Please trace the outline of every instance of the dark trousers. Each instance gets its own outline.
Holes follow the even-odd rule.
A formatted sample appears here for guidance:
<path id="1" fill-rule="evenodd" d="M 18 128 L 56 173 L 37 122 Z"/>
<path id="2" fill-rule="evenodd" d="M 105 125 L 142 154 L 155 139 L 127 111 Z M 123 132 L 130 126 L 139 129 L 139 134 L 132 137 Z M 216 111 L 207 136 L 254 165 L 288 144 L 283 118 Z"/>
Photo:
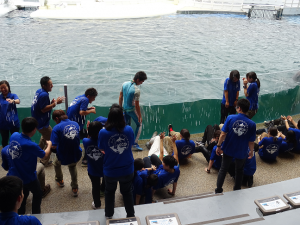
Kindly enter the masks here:
<path id="1" fill-rule="evenodd" d="M 3 148 L 8 145 L 9 137 L 9 131 L 11 135 L 12 134 L 15 132 L 19 132 L 19 126 L 18 128 L 14 128 L 10 130 L 0 130 L 2 141 L 2 146 Z"/>
<path id="2" fill-rule="evenodd" d="M 228 115 L 229 113 L 229 115 L 236 114 L 236 110 L 234 106 L 229 106 L 227 109 L 224 104 L 221 104 L 221 115 L 220 124 L 224 124 L 226 119 Z"/>
<path id="3" fill-rule="evenodd" d="M 223 188 L 222 188 L 226 175 L 226 174 L 229 169 L 232 162 L 233 157 L 223 154 L 221 167 L 218 174 L 217 183 L 217 187 L 215 190 L 216 193 L 221 193 L 223 192 Z M 235 159 L 235 184 L 233 190 L 240 190 L 241 188 L 242 183 L 244 166 L 246 161 L 246 157 L 245 159 Z"/>
<path id="4" fill-rule="evenodd" d="M 89 174 L 88 174 L 92 183 L 92 195 L 95 206 L 96 207 L 101 207 L 100 192 L 100 191 L 104 192 L 105 190 L 105 182 L 103 177 L 101 186 L 100 183 L 101 177 L 93 176 Z"/>
<path id="5" fill-rule="evenodd" d="M 195 148 L 195 153 L 201 152 L 205 158 L 208 163 L 209 163 L 211 155 L 211 151 L 210 151 L 206 148 L 203 146 L 199 146 Z"/>
<path id="6" fill-rule="evenodd" d="M 143 159 L 145 168 L 151 168 L 151 164 L 157 167 L 159 167 L 162 163 L 158 156 L 154 154 L 152 154 L 149 159 L 149 157 L 146 157 Z"/>
<path id="7" fill-rule="evenodd" d="M 33 195 L 32 204 L 32 214 L 40 214 L 41 212 L 42 191 L 38 179 L 35 180 L 28 184 L 24 184 L 23 186 L 23 190 L 24 198 L 20 208 L 19 207 L 18 214 L 22 215 L 25 214 L 26 208 L 26 202 L 30 191 Z"/>
<path id="8" fill-rule="evenodd" d="M 83 128 L 84 129 L 80 130 L 79 135 L 81 140 L 88 137 L 88 135 L 87 130 Z M 85 151 L 84 150 L 84 155 L 82 160 L 87 160 L 87 155 Z"/>
<path id="9" fill-rule="evenodd" d="M 132 192 L 132 182 L 134 177 L 134 173 L 128 175 L 124 176 L 116 177 L 112 177 L 104 176 L 105 180 L 105 216 L 107 217 L 111 217 L 114 215 L 115 193 L 115 192 L 117 188 L 117 184 L 119 181 L 120 187 L 120 191 L 123 196 L 123 199 L 125 208 L 127 215 L 127 217 L 135 217 L 134 204 Z"/>

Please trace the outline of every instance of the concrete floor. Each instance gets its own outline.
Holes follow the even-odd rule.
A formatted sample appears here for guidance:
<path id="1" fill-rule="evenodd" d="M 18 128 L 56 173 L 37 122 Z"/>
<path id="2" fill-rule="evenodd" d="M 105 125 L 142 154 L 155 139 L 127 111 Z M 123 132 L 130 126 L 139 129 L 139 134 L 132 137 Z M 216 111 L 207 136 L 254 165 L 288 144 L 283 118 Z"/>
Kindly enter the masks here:
<path id="1" fill-rule="evenodd" d="M 70 184 L 70 175 L 67 166 L 62 167 L 64 175 L 65 187 L 61 188 L 57 186 L 54 177 L 54 170 L 53 166 L 45 168 L 46 176 L 46 184 L 50 184 L 52 189 L 50 193 L 42 200 L 42 213 L 47 213 L 66 212 L 91 210 L 92 197 L 91 190 L 92 189 L 90 180 L 87 173 L 87 167 L 82 167 L 80 162 L 77 166 L 78 172 L 79 196 L 75 198 L 72 195 Z M 202 153 L 194 153 L 186 164 L 181 164 L 180 167 L 181 174 L 179 179 L 175 197 L 192 195 L 205 192 L 214 191 L 216 186 L 216 182 L 218 171 L 212 169 L 210 174 L 207 174 L 203 169 L 208 165 Z M 262 161 L 256 153 L 257 166 L 257 170 L 254 176 L 254 186 L 259 186 L 295 178 L 300 177 L 300 170 L 298 170 L 298 161 L 300 161 L 300 155 L 293 153 L 288 153 L 278 157 L 276 162 L 272 163 L 272 164 Z M 147 140 L 143 140 L 139 142 L 140 146 L 144 148 L 145 151 L 133 152 L 135 158 L 142 158 L 148 155 L 148 150 L 146 150 L 145 144 Z M 232 191 L 234 183 L 234 180 L 229 176 L 227 176 L 223 187 L 225 192 Z M 171 188 L 171 186 L 164 188 L 156 192 L 154 199 L 170 198 L 167 192 L 167 188 Z M 122 197 L 118 189 L 116 193 L 116 201 L 115 206 L 118 207 L 123 206 Z M 27 204 L 27 208 L 26 213 L 31 213 L 31 196 L 28 197 Z M 193 140 L 199 140 L 203 134 L 196 134 L 191 136 Z M 0 177 L 6 176 L 6 170 L 5 172 L 1 166 L 0 173 Z M 300 115 L 299 115 L 293 117 L 297 122 L 300 117 Z M 102 204 L 102 208 L 104 208 L 104 197 L 101 198 Z M 264 126 L 261 124 L 257 124 L 257 129 Z"/>

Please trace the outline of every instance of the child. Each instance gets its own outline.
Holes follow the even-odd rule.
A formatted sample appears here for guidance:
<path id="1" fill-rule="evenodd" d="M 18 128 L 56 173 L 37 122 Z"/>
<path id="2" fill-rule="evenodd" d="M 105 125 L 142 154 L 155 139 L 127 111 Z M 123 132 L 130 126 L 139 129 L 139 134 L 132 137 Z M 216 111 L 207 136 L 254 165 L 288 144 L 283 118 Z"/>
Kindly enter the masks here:
<path id="1" fill-rule="evenodd" d="M 92 184 L 92 192 L 93 200 L 94 200 L 92 204 L 93 209 L 99 209 L 101 208 L 101 204 L 100 195 L 104 196 L 105 187 L 105 183 L 103 177 L 103 155 L 101 151 L 99 149 L 97 143 L 98 139 L 98 135 L 103 126 L 101 123 L 102 122 L 94 121 L 89 124 L 88 131 L 89 138 L 84 138 L 83 141 L 84 148 L 87 155 L 88 167 L 88 174 L 91 180 Z M 102 176 L 102 185 L 100 185 L 100 180 Z"/>
<path id="2" fill-rule="evenodd" d="M 25 216 L 19 216 L 17 212 L 21 205 L 24 198 L 23 189 L 23 183 L 21 179 L 17 177 L 13 176 L 7 176 L 0 179 L 0 212 L 1 210 L 0 217 L 0 225 L 10 225 L 12 224 L 25 225 L 29 224 L 34 225 L 42 225 L 36 217 L 24 215 Z"/>

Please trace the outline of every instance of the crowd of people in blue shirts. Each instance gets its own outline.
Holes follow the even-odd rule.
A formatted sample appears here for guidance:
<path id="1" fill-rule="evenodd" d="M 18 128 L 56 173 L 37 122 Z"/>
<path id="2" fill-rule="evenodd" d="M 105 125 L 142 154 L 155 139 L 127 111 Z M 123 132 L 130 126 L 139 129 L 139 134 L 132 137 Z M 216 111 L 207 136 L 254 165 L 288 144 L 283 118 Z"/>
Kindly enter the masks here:
<path id="1" fill-rule="evenodd" d="M 84 94 L 77 96 L 71 103 L 66 113 L 62 110 L 53 110 L 57 104 L 64 102 L 64 97 L 59 97 L 50 101 L 49 94 L 52 90 L 53 84 L 49 77 L 40 78 L 41 89 L 37 90 L 31 106 L 31 117 L 24 118 L 21 123 L 22 132 L 19 134 L 20 126 L 16 106 L 20 101 L 17 95 L 11 93 L 8 81 L 0 81 L 0 108 L 0 126 L 2 141 L 2 167 L 8 171 L 7 176 L 0 179 L 0 221 L 23 224 L 27 221 L 32 221 L 32 224 L 40 224 L 35 217 L 18 217 L 26 213 L 26 201 L 30 191 L 33 195 L 32 204 L 32 214 L 41 214 L 41 201 L 50 191 L 50 185 L 45 185 L 44 166 L 54 166 L 56 183 L 60 187 L 65 187 L 61 165 L 68 166 L 71 177 L 72 196 L 76 197 L 79 193 L 76 165 L 83 156 L 82 164 L 88 166 L 87 171 L 92 185 L 93 209 L 101 209 L 101 203 L 100 197 L 105 195 L 105 215 L 109 220 L 114 214 L 115 193 L 119 182 L 127 217 L 135 216 L 134 205 L 152 203 L 152 197 L 156 190 L 172 184 L 173 188 L 168 190 L 169 195 L 175 195 L 177 184 L 180 174 L 180 163 L 187 160 L 195 153 L 202 152 L 209 165 L 204 169 L 208 174 L 212 168 L 219 170 L 216 193 L 223 192 L 222 186 L 227 172 L 235 179 L 234 190 L 239 190 L 243 181 L 250 188 L 253 184 L 253 176 L 256 170 L 255 150 L 264 161 L 273 161 L 280 152 L 295 151 L 300 151 L 300 123 L 296 124 L 291 116 L 283 116 L 277 120 L 266 122 L 267 128 L 256 131 L 256 125 L 251 119 L 257 112 L 260 83 L 255 72 L 249 72 L 243 80 L 243 88 L 246 99 L 238 99 L 240 88 L 240 73 L 234 69 L 224 83 L 224 90 L 221 105 L 221 124 L 206 127 L 202 141 L 196 142 L 190 140 L 190 134 L 187 129 L 183 129 L 179 132 L 175 132 L 171 124 L 168 128 L 169 134 L 155 132 L 147 145 L 149 152 L 148 157 L 133 159 L 132 149 L 142 150 L 138 143 L 142 127 L 142 118 L 139 104 L 140 92 L 138 85 L 142 84 L 147 78 L 146 72 L 141 71 L 136 74 L 133 80 L 123 84 L 120 92 L 119 103 L 111 106 L 107 117 L 99 116 L 93 121 L 87 124 L 87 131 L 84 127 L 86 123 L 86 116 L 92 113 L 96 114 L 96 108 L 87 106 L 95 100 L 98 94 L 96 89 L 92 88 L 87 89 Z M 34 143 L 31 139 L 37 130 L 41 135 L 39 144 Z M 135 132 L 130 125 L 131 119 L 137 124 Z M 51 118 L 57 124 L 52 128 L 49 123 Z M 54 163 L 50 159 L 50 154 L 55 154 Z M 84 148 L 84 155 L 80 145 L 81 138 Z M 258 144 L 254 143 L 258 133 Z M 39 157 L 41 162 L 36 163 Z M 10 132 L 11 136 L 8 142 Z"/>

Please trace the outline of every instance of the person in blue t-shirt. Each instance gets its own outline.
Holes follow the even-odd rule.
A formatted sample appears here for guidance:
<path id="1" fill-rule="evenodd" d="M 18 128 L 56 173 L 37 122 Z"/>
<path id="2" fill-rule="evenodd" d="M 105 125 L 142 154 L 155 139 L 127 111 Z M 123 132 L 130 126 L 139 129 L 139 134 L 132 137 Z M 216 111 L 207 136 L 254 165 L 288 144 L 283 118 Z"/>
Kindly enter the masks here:
<path id="1" fill-rule="evenodd" d="M 239 71 L 235 70 L 234 70 L 230 72 L 229 78 L 226 78 L 224 84 L 223 98 L 221 104 L 221 115 L 220 124 L 224 124 L 225 121 L 228 115 L 236 114 L 236 109 L 235 111 L 236 104 L 238 100 L 240 88 L 240 75 Z"/>
<path id="2" fill-rule="evenodd" d="M 52 145 L 52 149 L 56 152 L 56 156 L 54 162 L 55 175 L 55 179 L 59 187 L 64 187 L 63 175 L 61 165 L 67 165 L 71 176 L 71 184 L 73 196 L 76 197 L 78 196 L 77 168 L 76 167 L 77 163 L 80 159 L 82 155 L 82 150 L 80 147 L 79 129 L 79 125 L 75 122 L 68 119 L 68 117 L 63 110 L 55 110 L 52 115 L 52 119 L 54 120 L 57 125 L 55 125 L 52 131 L 51 137 Z"/>
<path id="3" fill-rule="evenodd" d="M 134 143 L 134 134 L 132 128 L 125 124 L 122 107 L 118 106 L 115 106 L 110 108 L 107 121 L 105 125 L 105 129 L 100 130 L 98 138 L 98 147 L 104 155 L 103 164 L 103 170 L 105 182 L 105 216 L 110 219 L 114 214 L 115 193 L 117 186 L 118 181 L 120 185 L 120 190 L 122 194 L 127 217 L 134 217 L 135 213 L 131 187 L 134 176 L 134 160 L 131 148 Z"/>
<path id="4" fill-rule="evenodd" d="M 45 174 L 44 165 L 41 163 L 37 163 L 37 167 L 36 171 L 37 173 L 37 177 L 39 181 L 42 191 L 43 191 L 42 198 L 46 197 L 46 195 L 50 192 L 51 188 L 49 184 L 45 185 Z M 9 146 L 5 146 L 1 151 L 2 161 L 2 166 L 4 170 L 9 171 L 9 170 L 12 166 L 12 158 L 9 152 Z"/>
<path id="5" fill-rule="evenodd" d="M 250 102 L 246 99 L 240 99 L 237 103 L 236 110 L 238 113 L 238 115 L 232 115 L 228 116 L 224 125 L 223 125 L 221 134 L 217 145 L 216 154 L 219 155 L 223 154 L 222 162 L 217 181 L 217 187 L 215 190 L 216 193 L 222 193 L 223 189 L 222 187 L 228 170 L 233 158 L 235 158 L 235 185 L 233 190 L 240 190 L 242 182 L 244 165 L 248 155 L 250 160 L 253 156 L 254 144 L 256 137 L 256 124 L 248 118 L 246 114 L 250 106 Z M 221 143 L 223 143 L 223 147 L 221 151 Z M 248 152 L 248 145 L 250 149 L 249 155 Z"/>
<path id="6" fill-rule="evenodd" d="M 131 118 L 132 118 L 136 125 L 135 135 L 134 139 L 135 137 L 133 148 L 136 150 L 144 150 L 138 145 L 138 141 L 141 133 L 142 125 L 142 117 L 139 103 L 140 99 L 140 90 L 137 85 L 141 85 L 147 78 L 146 72 L 140 71 L 135 74 L 135 75 L 133 80 L 123 83 L 122 86 L 119 97 L 119 105 L 124 108 L 125 116 L 125 120 L 126 124 L 130 126 L 131 124 Z M 124 105 L 123 102 L 123 98 L 124 100 Z"/>
<path id="7" fill-rule="evenodd" d="M 92 113 L 96 114 L 96 112 L 95 107 L 88 107 L 88 104 L 92 103 L 94 101 L 98 94 L 97 90 L 94 88 L 88 88 L 85 92 L 85 94 L 77 96 L 71 103 L 67 111 L 67 115 L 69 119 L 69 120 L 77 122 L 79 125 L 79 132 L 80 139 L 87 138 L 87 133 L 85 128 L 84 130 L 84 127 L 86 119 L 86 115 L 88 115 Z M 87 157 L 85 153 L 84 152 L 84 157 L 82 160 L 82 166 L 87 166 Z"/>
<path id="8" fill-rule="evenodd" d="M 93 121 L 97 121 L 100 122 L 104 127 L 107 120 L 107 118 L 105 117 L 100 116 L 98 117 Z"/>
<path id="9" fill-rule="evenodd" d="M 286 116 L 288 117 L 282 116 L 280 117 L 284 120 L 286 129 L 287 130 L 286 134 L 289 131 L 293 131 L 295 135 L 295 138 L 297 142 L 296 146 L 291 150 L 294 152 L 299 152 L 300 150 L 300 129 L 299 131 L 300 124 L 300 120 L 299 119 L 298 123 L 296 123 L 291 116 Z M 288 121 L 289 121 L 293 124 L 295 128 L 291 128 Z"/>
<path id="10" fill-rule="evenodd" d="M 258 105 L 258 97 L 260 89 L 260 82 L 255 72 L 250 72 L 246 74 L 246 78 L 247 79 L 243 78 L 243 82 L 244 86 L 243 87 L 244 89 L 244 93 L 247 99 L 249 100 L 250 104 L 249 111 L 248 109 L 247 115 L 249 118 L 250 120 L 256 114 L 259 106 Z M 247 86 L 248 84 L 249 82 L 249 86 Z"/>
<path id="11" fill-rule="evenodd" d="M 261 158 L 262 159 L 266 161 L 275 161 L 277 156 L 278 156 L 280 147 L 282 143 L 282 139 L 283 138 L 279 137 L 277 139 L 278 131 L 276 127 L 271 127 L 268 132 L 268 135 L 267 133 L 263 133 L 262 135 L 258 137 L 258 144 L 260 148 L 259 149 L 258 153 Z"/>
<path id="12" fill-rule="evenodd" d="M 17 111 L 16 104 L 20 104 L 20 101 L 17 95 L 12 93 L 11 92 L 9 83 L 5 80 L 4 80 L 0 82 L 0 89 L 1 93 L 0 98 L 0 130 L 2 141 L 2 146 L 3 148 L 8 145 L 9 135 L 9 131 L 12 135 L 15 132 L 19 132 L 20 125 Z"/>
<path id="13" fill-rule="evenodd" d="M 207 168 L 205 168 L 205 171 L 209 174 L 212 167 L 218 170 L 220 169 L 222 160 L 222 156 L 221 155 L 217 155 L 216 152 L 217 146 L 215 145 L 211 153 L 209 161 L 209 164 Z"/>
<path id="14" fill-rule="evenodd" d="M 176 135 L 173 135 L 171 141 L 172 139 L 174 154 L 172 157 L 171 155 L 163 156 L 163 140 L 165 136 L 165 133 L 162 133 L 158 136 L 160 136 L 160 153 L 158 158 L 158 156 L 154 154 L 149 157 L 146 157 L 143 159 L 145 163 L 145 167 L 151 167 L 151 164 L 155 166 L 156 166 L 156 171 L 152 172 L 158 176 L 158 183 L 153 187 L 153 191 L 152 196 L 153 196 L 156 190 L 167 186 L 171 184 L 173 184 L 173 189 L 168 189 L 168 193 L 171 195 L 175 195 L 177 184 L 177 183 L 180 173 L 178 162 L 179 161 L 178 157 L 178 153 L 175 141 L 176 139 Z"/>
<path id="15" fill-rule="evenodd" d="M 92 191 L 93 201 L 92 205 L 93 209 L 100 209 L 101 207 L 101 203 L 100 196 L 104 196 L 105 186 L 105 182 L 103 176 L 103 160 L 104 156 L 98 147 L 98 135 L 103 126 L 100 122 L 96 121 L 94 121 L 89 124 L 88 131 L 89 138 L 84 138 L 83 140 L 83 144 L 85 151 L 87 155 L 88 165 L 88 174 L 90 178 L 92 185 Z M 102 184 L 100 184 L 101 182 L 101 176 L 102 178 Z"/>
<path id="16" fill-rule="evenodd" d="M 41 78 L 40 83 L 42 88 L 37 90 L 31 105 L 31 116 L 35 118 L 38 122 L 38 126 L 37 129 L 41 136 L 39 143 L 40 148 L 44 150 L 46 145 L 46 141 L 50 140 L 51 132 L 52 132 L 52 128 L 49 124 L 50 120 L 50 115 L 52 110 L 57 104 L 61 104 L 65 98 L 66 97 L 59 97 L 56 99 L 52 99 L 51 103 L 50 101 L 49 94 L 52 90 L 53 86 L 53 84 L 50 78 L 46 76 Z M 47 167 L 52 165 L 52 161 L 49 161 L 50 157 L 50 154 L 48 159 L 41 160 L 41 163 Z"/>
<path id="17" fill-rule="evenodd" d="M 26 206 L 26 201 L 30 191 L 33 195 L 32 202 L 32 214 L 40 214 L 41 210 L 40 208 L 41 204 L 42 196 L 42 192 L 40 184 L 37 178 L 37 174 L 36 170 L 37 164 L 37 156 L 43 160 L 49 157 L 52 145 L 52 141 L 47 141 L 47 149 L 43 150 L 35 143 L 31 139 L 37 131 L 38 123 L 36 119 L 32 117 L 28 117 L 23 119 L 21 125 L 22 129 L 22 133 L 15 133 L 11 135 L 9 147 L 9 152 L 12 158 L 11 162 L 11 166 L 9 169 L 8 176 L 16 176 L 22 179 L 24 185 L 23 189 L 24 195 L 24 200 L 19 210 L 19 214 L 25 214 Z"/>
<path id="18" fill-rule="evenodd" d="M 18 211 L 23 201 L 25 201 L 23 191 L 23 183 L 21 179 L 15 176 L 7 176 L 0 179 L 0 212 L 1 210 L 0 217 L 0 224 L 3 225 L 42 225 L 38 219 L 34 216 L 27 215 L 19 216 Z"/>
<path id="19" fill-rule="evenodd" d="M 285 137 L 280 131 L 278 136 L 282 137 L 283 139 L 282 143 L 279 150 L 279 153 L 282 153 L 291 151 L 295 151 L 296 147 L 297 149 L 297 144 L 296 135 L 294 131 L 292 130 L 288 130 Z"/>

